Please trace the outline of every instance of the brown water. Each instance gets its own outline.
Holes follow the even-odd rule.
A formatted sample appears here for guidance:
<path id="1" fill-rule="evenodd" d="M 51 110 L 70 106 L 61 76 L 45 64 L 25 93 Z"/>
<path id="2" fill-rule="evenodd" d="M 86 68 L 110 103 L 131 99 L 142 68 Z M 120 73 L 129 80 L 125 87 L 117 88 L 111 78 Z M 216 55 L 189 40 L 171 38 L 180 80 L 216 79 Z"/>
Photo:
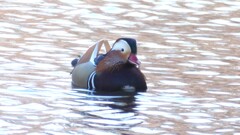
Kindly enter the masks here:
<path id="1" fill-rule="evenodd" d="M 84 1 L 76 0 L 33 0 L 29 1 L 17 0 L 0 0 L 0 72 L 1 76 L 0 85 L 0 134 L 20 134 L 35 135 L 44 134 L 48 135 L 53 134 L 63 135 L 72 134 L 97 135 L 95 134 L 115 135 L 164 134 L 172 135 L 177 134 L 201 135 L 214 134 L 240 134 L 240 30 L 240 0 L 201 0 L 195 1 L 187 0 L 183 1 L 173 0 L 156 1 L 152 0 L 114 2 L 110 0 L 99 1 L 95 0 Z M 70 61 L 78 55 L 84 53 L 88 47 L 103 38 L 108 39 L 112 42 L 119 37 L 135 37 L 139 42 L 138 52 L 142 63 L 141 69 L 147 77 L 148 93 L 140 93 L 132 97 L 122 96 L 102 96 L 92 95 L 86 90 L 71 90 L 71 78 L 69 74 L 71 70 Z"/>

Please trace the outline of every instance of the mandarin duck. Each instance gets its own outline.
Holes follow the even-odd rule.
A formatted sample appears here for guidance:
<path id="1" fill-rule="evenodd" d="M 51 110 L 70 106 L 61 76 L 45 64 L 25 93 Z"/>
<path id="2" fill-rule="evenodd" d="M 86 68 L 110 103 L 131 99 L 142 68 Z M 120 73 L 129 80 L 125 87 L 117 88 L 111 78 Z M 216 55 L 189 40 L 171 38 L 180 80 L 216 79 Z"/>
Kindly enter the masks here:
<path id="1" fill-rule="evenodd" d="M 81 88 L 90 89 L 98 91 L 109 92 L 123 91 L 132 92 L 145 92 L 147 88 L 145 77 L 139 68 L 140 62 L 137 57 L 137 44 L 135 39 L 129 38 L 119 38 L 113 44 L 111 48 L 107 40 L 102 40 L 98 42 L 93 46 L 89 48 L 85 54 L 79 59 L 75 59 L 72 61 L 72 65 L 74 68 L 72 72 L 71 71 L 72 77 L 72 86 L 75 88 Z M 105 46 L 105 54 L 99 54 L 100 50 L 103 45 Z"/>

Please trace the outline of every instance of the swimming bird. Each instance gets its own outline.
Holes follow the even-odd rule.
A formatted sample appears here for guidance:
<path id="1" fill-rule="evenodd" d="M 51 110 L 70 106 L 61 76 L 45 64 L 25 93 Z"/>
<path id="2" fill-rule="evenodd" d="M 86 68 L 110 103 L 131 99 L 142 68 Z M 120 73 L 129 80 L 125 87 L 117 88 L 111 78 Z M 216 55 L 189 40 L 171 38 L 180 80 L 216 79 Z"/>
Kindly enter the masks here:
<path id="1" fill-rule="evenodd" d="M 72 72 L 72 83 L 73 87 L 92 89 L 97 91 L 110 92 L 122 91 L 135 92 L 145 92 L 147 89 L 147 87 L 144 74 L 140 70 L 140 62 L 137 57 L 137 43 L 135 39 L 131 38 L 118 38 L 113 44 L 111 48 L 106 39 L 99 42 L 93 46 L 89 48 L 85 54 L 78 60 L 73 60 L 71 64 L 75 67 Z M 99 50 L 101 49 L 102 45 L 106 45 L 105 46 L 106 53 L 102 54 L 99 54 Z"/>

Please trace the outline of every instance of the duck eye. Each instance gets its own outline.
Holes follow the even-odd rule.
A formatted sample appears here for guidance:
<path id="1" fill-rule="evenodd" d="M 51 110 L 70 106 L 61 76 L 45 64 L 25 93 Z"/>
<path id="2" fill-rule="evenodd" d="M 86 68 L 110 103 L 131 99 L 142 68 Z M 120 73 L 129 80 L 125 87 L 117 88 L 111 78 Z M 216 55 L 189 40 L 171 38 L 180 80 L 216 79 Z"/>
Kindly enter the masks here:
<path id="1" fill-rule="evenodd" d="M 124 49 L 122 47 L 121 51 L 124 52 Z"/>

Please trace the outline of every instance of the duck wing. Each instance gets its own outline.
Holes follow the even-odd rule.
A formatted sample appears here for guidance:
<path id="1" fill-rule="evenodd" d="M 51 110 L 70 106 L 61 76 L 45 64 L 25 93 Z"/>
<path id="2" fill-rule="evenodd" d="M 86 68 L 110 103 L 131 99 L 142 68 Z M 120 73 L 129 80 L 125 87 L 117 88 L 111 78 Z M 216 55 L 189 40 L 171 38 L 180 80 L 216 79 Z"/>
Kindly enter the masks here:
<path id="1" fill-rule="evenodd" d="M 86 63 L 84 62 L 89 62 L 89 61 L 95 65 L 96 65 L 95 60 L 95 58 L 97 58 L 102 47 L 104 44 L 105 50 L 105 52 L 108 52 L 111 48 L 107 40 L 101 40 L 99 41 L 95 44 L 96 45 L 91 46 L 81 58 L 78 62 L 77 64 Z"/>

